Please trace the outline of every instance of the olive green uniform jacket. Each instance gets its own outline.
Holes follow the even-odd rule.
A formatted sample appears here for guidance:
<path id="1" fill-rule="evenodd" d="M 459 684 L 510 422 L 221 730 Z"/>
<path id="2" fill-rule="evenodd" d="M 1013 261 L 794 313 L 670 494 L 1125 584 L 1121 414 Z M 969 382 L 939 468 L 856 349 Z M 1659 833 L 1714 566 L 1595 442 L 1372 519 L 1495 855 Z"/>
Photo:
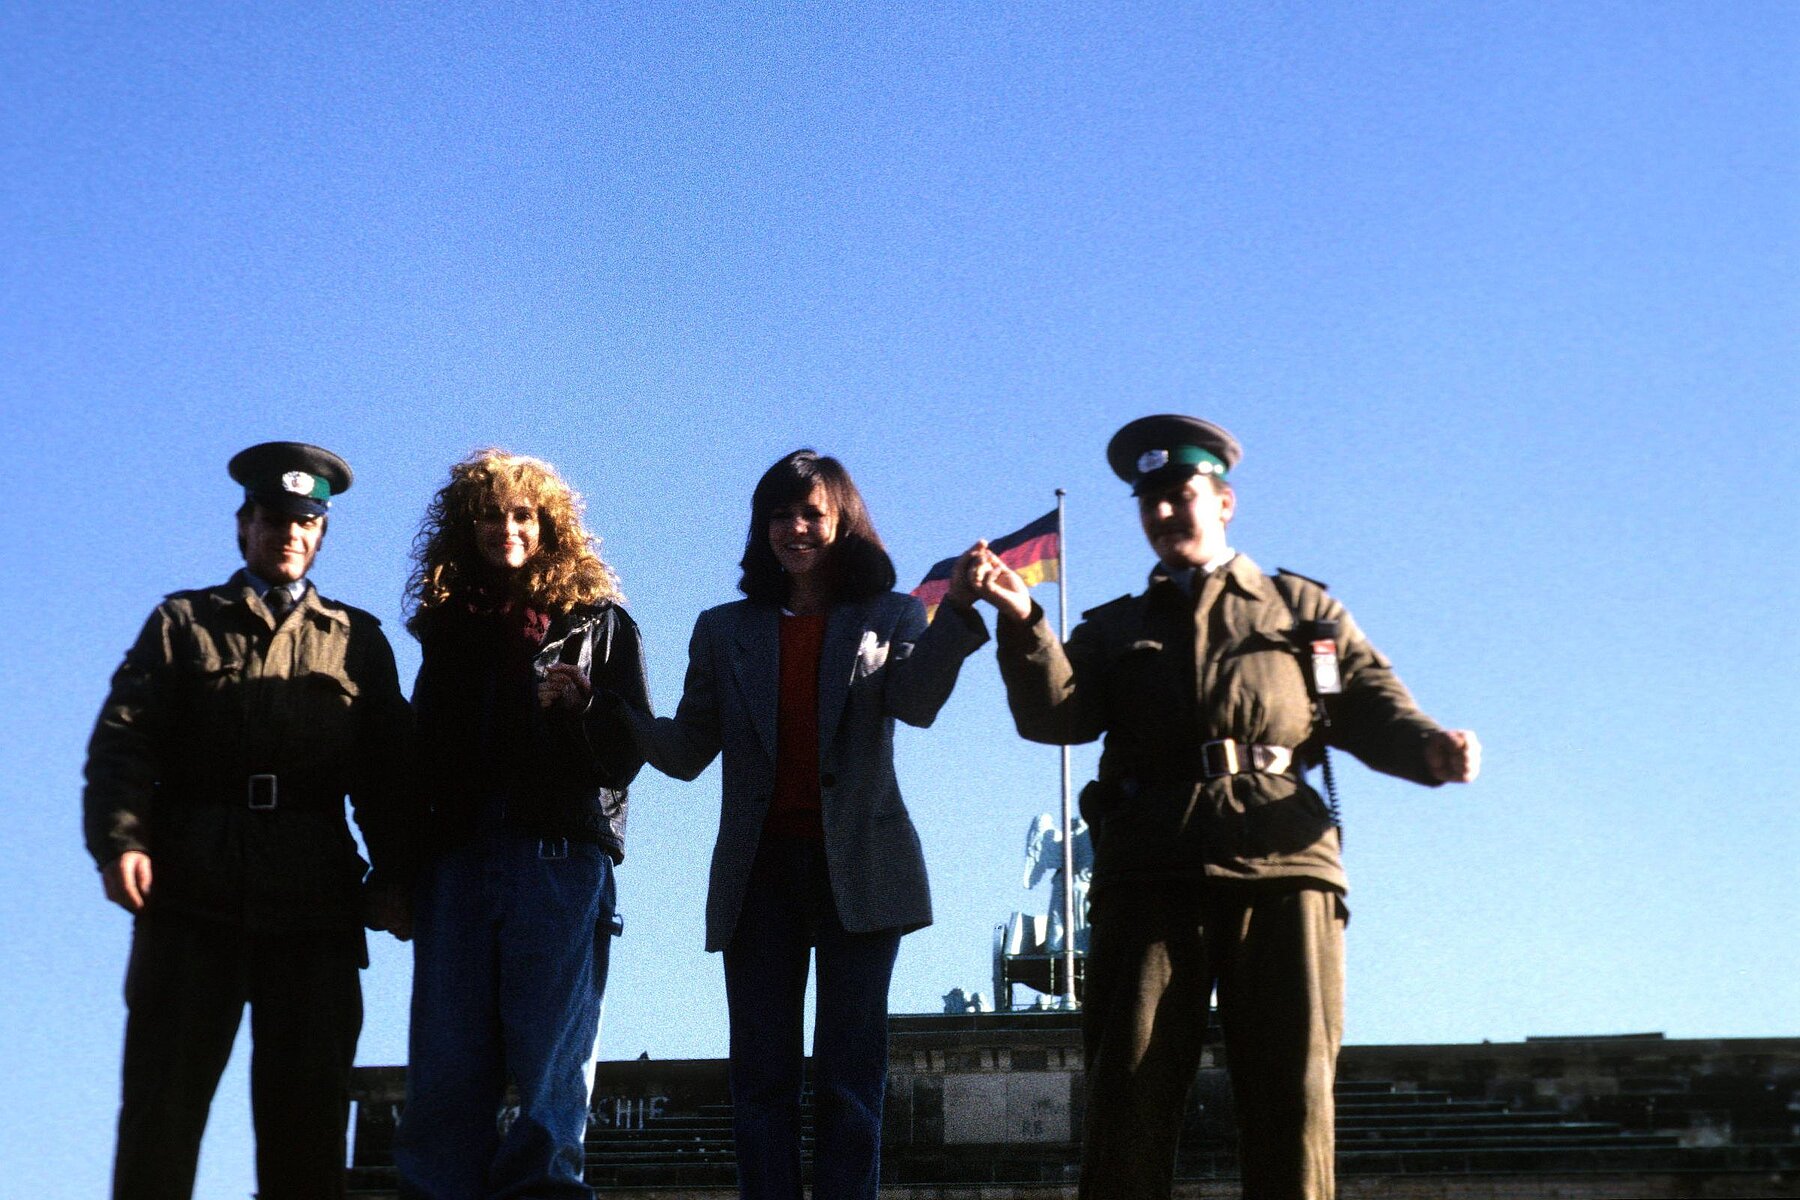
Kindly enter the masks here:
<path id="1" fill-rule="evenodd" d="M 130 849 L 149 852 L 153 874 L 149 911 L 180 912 L 267 932 L 361 928 L 361 887 L 366 870 L 344 818 L 347 793 L 377 869 L 395 871 L 404 853 L 402 771 L 410 729 L 409 710 L 399 689 L 392 650 L 375 616 L 323 597 L 311 586 L 278 628 L 242 572 L 222 586 L 171 594 L 155 609 L 116 673 L 88 746 L 83 826 L 88 850 L 102 868 Z M 274 808 L 250 807 L 251 775 L 276 776 Z"/>
<path id="2" fill-rule="evenodd" d="M 1057 744 L 1083 743 L 1106 737 L 1097 783 L 1084 790 L 1082 808 L 1095 837 L 1095 895 L 1111 880 L 1200 877 L 1224 880 L 1308 880 L 1342 891 L 1346 886 L 1336 829 L 1326 804 L 1298 773 L 1253 772 L 1203 779 L 1201 744 L 1221 738 L 1295 749 L 1299 763 L 1316 764 L 1326 743 L 1349 751 L 1372 768 L 1426 785 L 1436 784 L 1426 765 L 1425 743 L 1438 726 L 1421 712 L 1388 663 L 1322 585 L 1288 573 L 1272 580 L 1241 552 L 1210 576 L 1195 575 L 1195 597 L 1157 569 L 1146 591 L 1091 609 L 1063 646 L 1037 608 L 1027 622 L 1000 621 L 997 655 L 1017 729 L 1028 740 Z M 1330 727 L 1319 727 L 1301 655 L 1309 649 L 1298 622 L 1335 618 L 1343 693 L 1327 698 Z"/>

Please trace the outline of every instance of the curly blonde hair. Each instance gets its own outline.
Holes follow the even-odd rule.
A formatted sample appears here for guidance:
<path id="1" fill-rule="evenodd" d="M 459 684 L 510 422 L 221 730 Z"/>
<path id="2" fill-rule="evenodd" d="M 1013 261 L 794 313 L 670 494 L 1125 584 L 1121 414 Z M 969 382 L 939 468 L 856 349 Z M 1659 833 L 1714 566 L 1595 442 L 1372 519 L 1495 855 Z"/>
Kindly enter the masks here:
<path id="1" fill-rule="evenodd" d="M 599 542 L 582 524 L 583 501 L 548 462 L 494 448 L 477 451 L 451 468 L 449 481 L 433 496 L 413 545 L 413 568 L 406 587 L 407 629 L 418 637 L 435 610 L 458 594 L 474 587 L 488 574 L 476 542 L 475 526 L 484 508 L 522 502 L 537 508 L 540 525 L 540 545 L 513 578 L 514 596 L 555 615 L 579 605 L 623 601 L 615 572 L 597 554 Z"/>

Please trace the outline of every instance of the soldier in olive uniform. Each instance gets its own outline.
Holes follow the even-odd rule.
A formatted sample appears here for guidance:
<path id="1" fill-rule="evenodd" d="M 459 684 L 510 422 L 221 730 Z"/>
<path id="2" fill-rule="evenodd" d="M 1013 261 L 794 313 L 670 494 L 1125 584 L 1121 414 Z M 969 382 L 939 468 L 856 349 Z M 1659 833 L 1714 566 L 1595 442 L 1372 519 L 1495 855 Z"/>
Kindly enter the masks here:
<path id="1" fill-rule="evenodd" d="M 999 609 L 998 658 L 1017 728 L 1029 740 L 1065 745 L 1106 737 L 1098 777 L 1081 798 L 1096 846 L 1084 1026 L 1089 1077 L 1080 1193 L 1084 1198 L 1169 1197 L 1177 1143 L 1215 987 L 1237 1110 L 1244 1195 L 1253 1200 L 1327 1200 L 1334 1195 L 1333 1080 L 1342 1027 L 1344 876 L 1334 815 L 1303 775 L 1330 746 L 1343 748 L 1378 770 L 1430 786 L 1475 778 L 1480 745 L 1471 731 L 1442 729 L 1421 712 L 1384 658 L 1321 584 L 1284 572 L 1271 577 L 1226 542 L 1237 498 L 1225 479 L 1242 452 L 1229 432 L 1195 418 L 1159 415 L 1128 423 L 1109 443 L 1108 461 L 1137 497 L 1142 527 L 1159 560 L 1146 590 L 1088 611 L 1064 646 L 1015 574 L 981 544 L 970 555 L 976 588 Z"/>
<path id="2" fill-rule="evenodd" d="M 373 615 L 322 597 L 305 578 L 324 536 L 330 498 L 351 486 L 351 469 L 329 451 L 296 443 L 266 443 L 237 454 L 228 469 L 246 491 L 236 524 L 245 566 L 220 586 L 170 594 L 154 611 L 116 673 L 89 744 L 84 801 L 84 833 L 109 897 L 136 918 L 125 990 L 128 1007 L 114 1196 L 134 1200 L 189 1197 L 210 1102 L 248 1002 L 253 1045 L 251 1079 L 262 1200 L 342 1196 L 348 1080 L 362 1017 L 359 971 L 366 963 L 364 901 L 380 895 L 396 913 L 393 884 L 365 894 L 365 869 L 343 815 L 348 793 L 378 870 L 397 866 L 400 764 L 410 723 L 391 649 Z"/>

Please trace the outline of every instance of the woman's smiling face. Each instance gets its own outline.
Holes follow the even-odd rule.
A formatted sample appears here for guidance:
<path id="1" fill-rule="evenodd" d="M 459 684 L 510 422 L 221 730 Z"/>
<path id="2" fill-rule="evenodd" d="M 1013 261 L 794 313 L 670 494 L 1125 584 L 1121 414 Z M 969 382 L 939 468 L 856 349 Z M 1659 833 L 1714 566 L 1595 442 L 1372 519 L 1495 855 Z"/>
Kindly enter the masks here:
<path id="1" fill-rule="evenodd" d="M 779 565 L 790 577 L 806 577 L 821 566 L 837 536 L 837 513 L 823 487 L 816 484 L 803 500 L 775 506 L 770 515 L 768 532 L 771 548 Z"/>
<path id="2" fill-rule="evenodd" d="M 491 566 L 504 571 L 516 570 L 523 566 L 538 549 L 540 537 L 540 520 L 536 507 L 523 499 L 514 497 L 492 497 L 484 503 L 477 518 L 475 534 L 477 548 L 483 560 Z"/>

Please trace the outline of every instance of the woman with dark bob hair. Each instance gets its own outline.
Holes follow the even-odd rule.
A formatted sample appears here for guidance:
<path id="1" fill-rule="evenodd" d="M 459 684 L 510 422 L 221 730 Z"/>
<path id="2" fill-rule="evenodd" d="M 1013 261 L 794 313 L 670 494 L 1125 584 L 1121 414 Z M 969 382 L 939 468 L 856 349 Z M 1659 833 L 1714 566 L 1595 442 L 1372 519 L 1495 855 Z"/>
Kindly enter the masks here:
<path id="1" fill-rule="evenodd" d="M 647 706 L 643 659 L 637 627 L 619 604 L 618 582 L 581 522 L 581 499 L 546 462 L 489 449 L 458 463 L 433 499 L 416 541 L 408 628 L 422 643 L 422 661 L 413 695 L 424 853 L 413 895 L 415 955 L 406 1102 L 394 1149 L 402 1197 L 593 1196 L 582 1176 L 588 1093 L 585 1072 L 596 1038 L 614 916 L 613 866 L 622 860 L 627 788 L 642 762 L 629 733 L 607 705 L 591 702 L 595 688 Z M 519 1113 L 502 1137 L 496 1118 L 508 1081 L 518 1088 Z"/>
<path id="2" fill-rule="evenodd" d="M 892 591 L 896 573 L 851 477 L 837 460 L 802 449 L 774 463 L 755 486 L 739 586 L 746 599 L 707 610 L 695 622 L 682 698 L 673 718 L 655 718 L 621 705 L 647 761 L 665 773 L 689 781 L 723 754 L 723 798 L 707 899 L 706 948 L 723 952 L 730 1021 L 730 1078 L 741 1195 L 752 1200 L 798 1200 L 801 1194 L 802 1006 L 813 952 L 818 971 L 814 1044 L 815 1149 L 813 1195 L 840 1200 L 876 1197 L 886 1055 L 887 994 L 900 937 L 932 920 L 921 845 L 894 778 L 894 719 L 928 727 L 954 687 L 963 659 L 987 639 L 985 627 L 972 610 L 973 586 L 959 575 L 930 627 L 918 599 Z"/>

